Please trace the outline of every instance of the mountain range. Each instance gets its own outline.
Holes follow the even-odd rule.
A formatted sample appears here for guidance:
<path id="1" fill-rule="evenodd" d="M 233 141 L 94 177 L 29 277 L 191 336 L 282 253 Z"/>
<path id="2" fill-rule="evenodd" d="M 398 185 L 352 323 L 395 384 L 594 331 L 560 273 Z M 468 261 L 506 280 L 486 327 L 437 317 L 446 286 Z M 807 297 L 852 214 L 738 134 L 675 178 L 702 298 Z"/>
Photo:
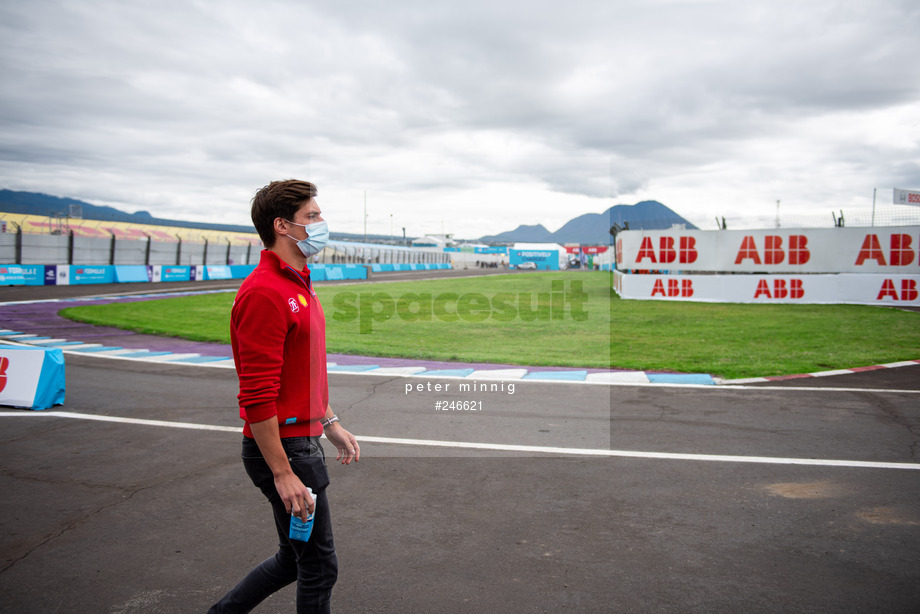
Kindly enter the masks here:
<path id="1" fill-rule="evenodd" d="M 480 242 L 491 243 L 534 242 L 597 244 L 612 244 L 612 238 L 608 231 L 615 224 L 632 229 L 667 229 L 675 225 L 683 225 L 688 229 L 696 229 L 694 225 L 658 201 L 651 200 L 640 202 L 634 205 L 615 205 L 603 213 L 585 214 L 572 219 L 556 231 L 551 232 L 541 225 L 522 225 L 511 231 L 480 237 Z"/>
<path id="2" fill-rule="evenodd" d="M 540 243 L 575 243 L 600 245 L 613 243 L 609 230 L 614 223 L 634 229 L 666 229 L 676 224 L 692 229 L 697 228 L 659 201 L 641 201 L 634 205 L 615 205 L 603 213 L 585 214 L 574 218 L 553 233 L 541 225 L 521 225 L 514 230 L 481 237 L 479 241 L 487 243 L 512 243 L 517 242 Z M 80 206 L 82 219 L 122 222 L 247 233 L 253 233 L 254 229 L 248 225 L 236 225 L 181 221 L 156 218 L 146 211 L 127 213 L 111 207 L 95 205 L 71 198 L 62 198 L 40 193 L 16 191 L 2 189 L 0 193 L 0 211 L 15 213 L 62 217 L 70 215 L 71 205 Z M 332 232 L 331 239 L 359 241 L 364 239 L 363 235 Z M 389 242 L 393 237 L 379 235 L 368 235 L 367 240 Z"/>
<path id="3" fill-rule="evenodd" d="M 41 193 L 17 191 L 2 189 L 0 193 L 0 211 L 23 214 L 39 215 L 55 217 L 66 217 L 70 214 L 71 206 L 77 206 L 81 210 L 79 215 L 82 219 L 130 223 L 234 232 L 249 234 L 256 233 L 252 225 L 236 225 L 185 221 L 156 218 L 146 211 L 127 213 L 109 206 L 101 206 L 70 198 L 62 198 Z M 364 241 L 364 235 L 330 232 L 330 238 L 334 240 L 357 241 Z M 394 237 L 368 234 L 366 240 L 376 242 L 393 242 Z"/>

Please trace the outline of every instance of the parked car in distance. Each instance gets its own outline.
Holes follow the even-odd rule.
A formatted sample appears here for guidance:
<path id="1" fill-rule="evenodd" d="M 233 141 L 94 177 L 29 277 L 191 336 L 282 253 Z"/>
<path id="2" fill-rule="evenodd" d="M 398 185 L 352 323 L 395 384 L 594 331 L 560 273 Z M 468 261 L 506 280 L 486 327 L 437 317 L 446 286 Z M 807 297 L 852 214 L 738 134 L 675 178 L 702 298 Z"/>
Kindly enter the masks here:
<path id="1" fill-rule="evenodd" d="M 537 266 L 535 262 L 523 262 L 516 265 L 516 268 L 524 270 L 536 270 Z"/>

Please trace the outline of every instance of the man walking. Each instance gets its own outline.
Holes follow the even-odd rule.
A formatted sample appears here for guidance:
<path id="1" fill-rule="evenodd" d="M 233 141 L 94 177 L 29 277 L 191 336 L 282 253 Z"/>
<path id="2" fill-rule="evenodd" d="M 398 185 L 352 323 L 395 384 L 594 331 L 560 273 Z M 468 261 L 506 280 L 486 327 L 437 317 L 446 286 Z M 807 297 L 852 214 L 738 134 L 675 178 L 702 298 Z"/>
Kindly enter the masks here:
<path id="1" fill-rule="evenodd" d="M 231 313 L 231 343 L 240 385 L 239 412 L 244 421 L 242 455 L 244 466 L 252 481 L 270 502 L 280 542 L 278 552 L 251 571 L 242 581 L 209 610 L 209 614 L 247 613 L 272 593 L 296 581 L 297 613 L 329 612 L 331 591 L 338 573 L 326 487 L 329 480 L 319 436 L 324 433 L 337 450 L 336 460 L 346 465 L 359 460 L 360 448 L 354 436 L 342 427 L 329 404 L 325 341 L 325 317 L 311 283 L 307 259 L 322 250 L 328 239 L 328 229 L 316 200 L 316 186 L 306 181 L 288 180 L 273 182 L 259 190 L 252 201 L 252 221 L 264 245 L 260 263 L 240 287 Z M 305 519 L 315 512 L 312 534 L 307 542 L 289 538 L 291 515 Z"/>

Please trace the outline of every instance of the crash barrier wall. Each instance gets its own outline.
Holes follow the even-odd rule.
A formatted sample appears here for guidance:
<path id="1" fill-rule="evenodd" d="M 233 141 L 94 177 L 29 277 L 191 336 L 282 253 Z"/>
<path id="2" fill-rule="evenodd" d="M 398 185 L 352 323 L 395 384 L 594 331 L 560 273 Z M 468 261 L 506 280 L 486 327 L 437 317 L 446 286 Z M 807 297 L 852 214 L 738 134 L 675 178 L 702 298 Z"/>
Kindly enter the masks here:
<path id="1" fill-rule="evenodd" d="M 38 410 L 47 409 L 65 402 L 65 373 L 63 353 L 61 349 L 25 348 L 6 345 L 0 345 L 0 405 Z"/>
<path id="2" fill-rule="evenodd" d="M 93 265 L 166 265 L 229 264 L 257 263 L 261 247 L 257 244 L 241 245 L 231 243 L 174 241 L 170 242 L 157 241 L 150 237 L 143 239 L 110 237 L 106 238 L 86 237 L 71 235 L 45 235 L 7 232 L 0 234 L 0 263 L 29 265 L 36 264 L 54 265 L 69 264 Z"/>
<path id="3" fill-rule="evenodd" d="M 242 279 L 249 275 L 256 265 L 207 265 L 185 266 L 163 265 L 100 265 L 88 266 L 66 265 L 0 265 L 0 285 L 62 285 L 194 281 L 229 279 Z M 368 279 L 368 265 L 352 264 L 310 264 L 311 278 L 315 281 Z M 405 265 L 414 267 L 435 266 L 431 265 Z"/>
<path id="4" fill-rule="evenodd" d="M 664 269 L 700 272 L 739 273 L 763 272 L 773 274 L 836 273 L 877 273 L 920 274 L 920 258 L 917 253 L 920 246 L 920 226 L 881 228 L 785 229 L 749 231 L 697 231 L 679 230 L 657 231 L 622 231 L 616 236 L 616 267 L 621 270 L 637 270 Z"/>
<path id="5" fill-rule="evenodd" d="M 840 303 L 903 306 L 919 306 L 920 266 L 920 226 L 881 228 L 785 229 L 749 231 L 690 231 L 679 229 L 664 231 L 620 231 L 616 241 L 616 269 L 612 286 L 622 298 L 722 302 Z"/>
<path id="6" fill-rule="evenodd" d="M 112 238 L 106 239 L 73 236 L 35 235 L 21 233 L 0 233 L 0 263 L 28 265 L 172 265 L 181 266 L 210 265 L 237 265 L 256 264 L 260 259 L 261 246 L 257 244 L 241 245 L 226 243 L 159 242 L 150 238 L 141 240 Z M 330 242 L 314 261 L 321 264 L 438 263 L 451 263 L 451 255 L 439 252 L 392 246 L 355 245 L 344 242 Z"/>
<path id="7" fill-rule="evenodd" d="M 375 264 L 371 265 L 371 271 L 375 273 L 384 272 L 417 271 L 428 270 L 444 270 L 452 268 L 450 263 L 411 263 L 386 263 L 382 264 Z"/>
<path id="8" fill-rule="evenodd" d="M 821 304 L 854 304 L 900 306 L 920 306 L 920 276 L 908 275 L 852 274 L 776 275 L 684 275 L 626 274 L 615 270 L 613 288 L 621 298 L 703 302 Z"/>
<path id="9" fill-rule="evenodd" d="M 67 221 L 40 216 L 0 213 L 0 264 L 41 265 L 170 265 L 183 266 L 206 265 L 246 265 L 258 263 L 262 247 L 258 235 L 243 233 L 71 219 Z M 325 249 L 314 258 L 313 262 L 325 264 L 438 263 L 451 263 L 451 257 L 440 250 L 431 250 L 392 245 L 338 241 L 330 241 Z"/>

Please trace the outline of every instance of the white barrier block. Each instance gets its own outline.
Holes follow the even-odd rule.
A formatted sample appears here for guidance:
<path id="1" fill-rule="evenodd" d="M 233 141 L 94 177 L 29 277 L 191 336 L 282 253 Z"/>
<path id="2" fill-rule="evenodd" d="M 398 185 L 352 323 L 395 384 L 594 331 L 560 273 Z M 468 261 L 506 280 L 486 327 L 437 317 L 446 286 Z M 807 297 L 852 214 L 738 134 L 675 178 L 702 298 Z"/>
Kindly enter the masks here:
<path id="1" fill-rule="evenodd" d="M 41 348 L 26 348 L 7 346 L 0 346 L 0 405 L 40 410 L 64 403 L 66 381 L 63 352 L 58 348 L 47 349 Z"/>

